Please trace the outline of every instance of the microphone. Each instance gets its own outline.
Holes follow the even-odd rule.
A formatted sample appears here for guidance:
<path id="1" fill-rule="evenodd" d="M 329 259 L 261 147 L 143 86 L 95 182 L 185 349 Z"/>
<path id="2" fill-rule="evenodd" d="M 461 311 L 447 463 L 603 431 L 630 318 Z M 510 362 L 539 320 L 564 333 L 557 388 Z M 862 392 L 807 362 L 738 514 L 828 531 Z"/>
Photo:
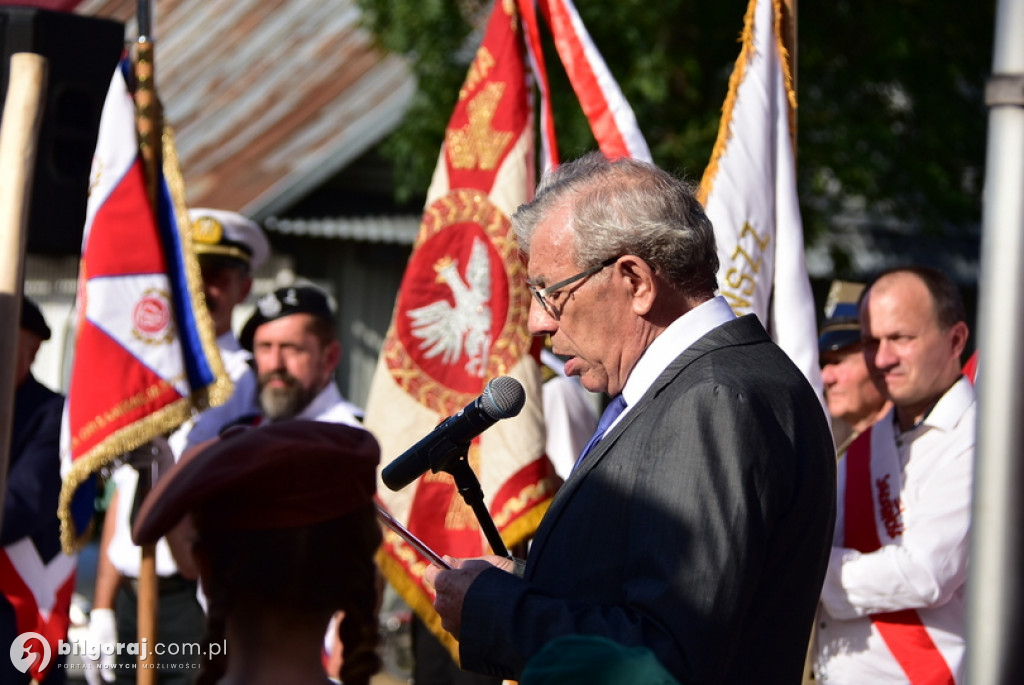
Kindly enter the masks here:
<path id="1" fill-rule="evenodd" d="M 382 480 L 387 487 L 394 491 L 402 489 L 430 469 L 435 473 L 444 469 L 451 456 L 462 453 L 471 441 L 499 420 L 516 416 L 525 404 L 525 393 L 521 384 L 513 377 L 503 376 L 490 381 L 481 395 L 461 410 L 440 424 L 430 433 L 398 457 L 382 471 Z"/>

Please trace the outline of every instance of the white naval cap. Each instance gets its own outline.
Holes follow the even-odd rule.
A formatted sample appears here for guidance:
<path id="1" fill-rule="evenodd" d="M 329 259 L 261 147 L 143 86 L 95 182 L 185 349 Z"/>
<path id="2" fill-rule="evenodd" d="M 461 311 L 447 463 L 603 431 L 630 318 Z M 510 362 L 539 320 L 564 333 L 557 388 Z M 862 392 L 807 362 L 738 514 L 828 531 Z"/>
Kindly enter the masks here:
<path id="1" fill-rule="evenodd" d="M 193 208 L 188 211 L 191 221 L 193 245 L 197 255 L 216 255 L 236 259 L 249 265 L 250 270 L 254 271 L 265 262 L 269 255 L 269 244 L 265 235 L 259 225 L 238 213 L 230 211 L 205 208 Z"/>

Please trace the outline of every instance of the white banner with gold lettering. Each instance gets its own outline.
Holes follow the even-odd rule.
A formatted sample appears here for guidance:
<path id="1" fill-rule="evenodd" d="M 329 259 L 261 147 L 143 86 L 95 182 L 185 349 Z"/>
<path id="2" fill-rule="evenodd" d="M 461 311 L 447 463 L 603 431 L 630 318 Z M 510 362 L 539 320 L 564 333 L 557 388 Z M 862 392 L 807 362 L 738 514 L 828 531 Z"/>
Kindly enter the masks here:
<path id="1" fill-rule="evenodd" d="M 702 179 L 700 195 L 715 229 L 721 265 L 718 276 L 720 290 L 738 315 L 755 313 L 772 336 L 800 368 L 820 395 L 822 386 L 818 361 L 815 307 L 804 257 L 803 232 L 797 195 L 791 123 L 796 100 L 781 38 L 779 0 L 751 0 L 746 13 L 741 52 L 734 69 L 712 158 Z"/>

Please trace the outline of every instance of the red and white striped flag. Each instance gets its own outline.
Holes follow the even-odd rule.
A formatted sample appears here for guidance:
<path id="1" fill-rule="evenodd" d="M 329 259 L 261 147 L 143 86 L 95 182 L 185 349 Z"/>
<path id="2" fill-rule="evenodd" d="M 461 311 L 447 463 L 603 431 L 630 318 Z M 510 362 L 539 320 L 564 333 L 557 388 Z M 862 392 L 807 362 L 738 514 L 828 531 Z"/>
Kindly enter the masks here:
<path id="1" fill-rule="evenodd" d="M 62 545 L 69 552 L 78 546 L 91 519 L 96 471 L 111 460 L 180 425 L 196 410 L 224 402 L 232 390 L 216 347 L 211 319 L 203 301 L 199 267 L 193 252 L 182 183 L 169 133 L 165 130 L 164 173 L 158 181 L 157 205 L 155 210 L 148 196 L 136 129 L 134 101 L 123 76 L 129 65 L 126 59 L 115 71 L 102 113 L 92 167 L 77 293 L 77 314 L 73 364 L 62 426 L 62 487 L 58 511 L 62 526 Z"/>
<path id="2" fill-rule="evenodd" d="M 783 41 L 781 0 L 750 0 L 745 18 L 741 51 L 733 72 L 712 157 L 701 182 L 700 197 L 715 228 L 720 266 L 718 277 L 720 290 L 737 314 L 755 313 L 775 340 L 804 373 L 821 396 L 822 386 L 818 362 L 816 318 L 812 293 L 804 259 L 803 231 L 797 195 L 792 121 L 797 101 Z"/>
<path id="3" fill-rule="evenodd" d="M 588 32 L 572 0 L 535 0 L 547 22 L 558 54 L 600 150 L 609 158 L 630 157 L 650 162 L 651 154 L 631 108 Z M 547 76 L 542 53 L 540 33 L 533 0 L 517 0 L 523 22 L 528 56 L 541 96 L 541 135 L 543 154 L 542 163 L 544 170 L 556 167 L 558 162 L 554 123 L 552 119 Z"/>

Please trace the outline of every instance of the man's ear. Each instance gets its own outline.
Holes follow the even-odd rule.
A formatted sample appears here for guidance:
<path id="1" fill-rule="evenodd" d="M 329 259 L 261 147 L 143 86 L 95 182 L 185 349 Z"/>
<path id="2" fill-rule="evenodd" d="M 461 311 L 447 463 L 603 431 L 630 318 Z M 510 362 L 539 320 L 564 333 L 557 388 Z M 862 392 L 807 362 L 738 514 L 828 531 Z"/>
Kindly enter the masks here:
<path id="1" fill-rule="evenodd" d="M 634 255 L 624 255 L 612 266 L 618 276 L 623 278 L 628 282 L 632 298 L 632 307 L 635 314 L 642 316 L 648 314 L 653 306 L 657 289 L 657 285 L 653 269 L 642 259 Z"/>
<path id="2" fill-rule="evenodd" d="M 340 363 L 342 348 L 339 342 L 333 339 L 325 348 L 325 362 L 331 376 L 333 376 L 334 372 Z"/>
<path id="3" fill-rule="evenodd" d="M 952 350 L 957 358 L 960 358 L 965 348 L 969 333 L 968 328 L 965 322 L 961 321 L 955 324 L 951 327 L 949 332 L 950 336 L 950 342 L 952 346 Z"/>

